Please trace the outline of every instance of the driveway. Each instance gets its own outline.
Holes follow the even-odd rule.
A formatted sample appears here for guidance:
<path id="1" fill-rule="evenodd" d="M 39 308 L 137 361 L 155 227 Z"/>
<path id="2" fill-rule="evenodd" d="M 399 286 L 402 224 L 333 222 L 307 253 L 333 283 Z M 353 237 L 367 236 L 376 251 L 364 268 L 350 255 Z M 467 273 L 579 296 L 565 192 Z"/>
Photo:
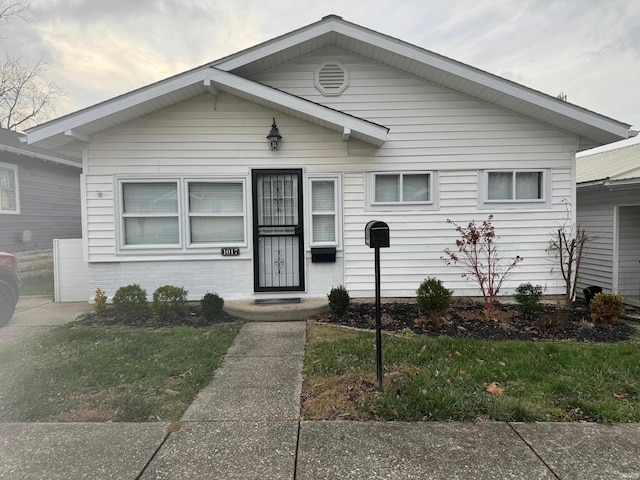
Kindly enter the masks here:
<path id="1" fill-rule="evenodd" d="M 0 329 L 0 346 L 13 342 L 18 339 L 73 321 L 81 314 L 92 310 L 92 305 L 85 302 L 54 303 L 50 295 L 22 296 L 16 307 L 16 311 L 11 321 L 4 327 Z"/>

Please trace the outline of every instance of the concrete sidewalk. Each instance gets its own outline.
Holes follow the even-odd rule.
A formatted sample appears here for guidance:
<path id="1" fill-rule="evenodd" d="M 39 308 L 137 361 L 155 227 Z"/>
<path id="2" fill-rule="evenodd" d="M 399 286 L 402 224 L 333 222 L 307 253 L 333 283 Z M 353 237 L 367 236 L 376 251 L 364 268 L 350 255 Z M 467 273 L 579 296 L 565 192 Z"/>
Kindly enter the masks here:
<path id="1" fill-rule="evenodd" d="M 0 479 L 211 479 L 521 479 L 640 479 L 640 424 L 571 424 L 478 423 L 326 422 L 301 421 L 299 408 L 305 335 L 305 322 L 246 323 L 211 382 L 198 396 L 178 424 L 0 424 Z"/>
<path id="2" fill-rule="evenodd" d="M 93 306 L 85 302 L 54 303 L 51 295 L 31 295 L 22 296 L 16 306 L 16 310 L 12 319 L 5 327 L 0 328 L 0 347 L 13 342 L 21 338 L 45 331 L 53 327 L 65 324 L 73 321 L 81 314 L 92 310 Z"/>

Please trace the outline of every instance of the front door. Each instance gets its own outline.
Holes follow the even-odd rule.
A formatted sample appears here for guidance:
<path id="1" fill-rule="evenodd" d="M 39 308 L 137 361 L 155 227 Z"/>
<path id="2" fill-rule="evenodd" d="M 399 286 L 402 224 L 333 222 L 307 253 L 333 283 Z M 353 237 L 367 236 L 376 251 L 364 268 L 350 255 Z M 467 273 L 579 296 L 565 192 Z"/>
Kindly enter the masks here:
<path id="1" fill-rule="evenodd" d="M 254 291 L 304 291 L 304 264 L 302 198 L 302 169 L 292 170 L 252 170 L 254 253 Z"/>

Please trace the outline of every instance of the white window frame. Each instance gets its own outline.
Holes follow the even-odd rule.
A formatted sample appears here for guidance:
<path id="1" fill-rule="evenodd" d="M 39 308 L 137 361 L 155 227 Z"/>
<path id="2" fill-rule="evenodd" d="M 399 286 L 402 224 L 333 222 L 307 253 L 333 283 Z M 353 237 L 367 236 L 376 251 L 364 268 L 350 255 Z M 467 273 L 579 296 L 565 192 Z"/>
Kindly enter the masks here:
<path id="1" fill-rule="evenodd" d="M 438 200 L 438 171 L 379 171 L 366 173 L 366 206 L 367 210 L 383 210 L 387 211 L 413 209 L 436 209 L 439 207 Z M 376 175 L 398 175 L 400 181 L 399 192 L 402 196 L 403 186 L 403 179 L 405 175 L 429 175 L 430 200 L 426 201 L 405 201 L 401 200 L 392 202 L 375 202 L 376 186 Z"/>
<path id="2" fill-rule="evenodd" d="M 341 250 L 342 240 L 342 219 L 341 174 L 315 174 L 307 176 L 306 182 L 307 188 L 306 187 L 307 220 L 308 229 L 307 230 L 307 245 L 310 247 L 330 247 L 334 246 L 337 250 Z M 314 215 L 327 215 L 327 211 L 313 212 L 313 199 L 312 195 L 313 181 L 330 181 L 334 182 L 334 203 L 335 207 L 333 212 L 335 224 L 335 239 L 331 242 L 313 242 L 313 221 Z"/>
<path id="3" fill-rule="evenodd" d="M 212 177 L 200 177 L 188 176 L 144 177 L 124 177 L 115 179 L 115 187 L 117 192 L 115 209 L 116 215 L 116 237 L 118 241 L 117 252 L 123 254 L 134 253 L 164 253 L 168 254 L 211 253 L 220 253 L 220 247 L 239 247 L 248 248 L 248 222 L 250 221 L 247 210 L 247 181 L 245 177 L 226 177 L 222 176 Z M 189 204 L 189 183 L 242 183 L 242 193 L 243 207 L 242 211 L 243 223 L 243 242 L 191 243 L 191 236 Z M 124 190 L 123 185 L 141 183 L 158 184 L 175 183 L 177 187 L 178 213 L 177 211 L 179 240 L 177 244 L 126 245 L 125 218 L 145 216 L 152 217 L 165 217 L 174 215 L 161 214 L 139 215 L 134 214 L 128 215 L 123 213 L 124 205 Z"/>
<path id="4" fill-rule="evenodd" d="M 538 168 L 536 169 L 492 169 L 480 170 L 478 173 L 478 207 L 484 209 L 496 208 L 497 207 L 511 209 L 524 209 L 551 208 L 551 169 Z M 542 180 L 542 198 L 536 199 L 520 199 L 516 198 L 508 199 L 489 199 L 488 195 L 489 173 L 512 173 L 513 191 L 514 198 L 516 193 L 516 188 L 515 181 L 517 173 L 541 173 L 543 177 Z"/>
<path id="5" fill-rule="evenodd" d="M 181 200 L 182 195 L 180 181 L 178 178 L 148 178 L 140 179 L 132 178 L 130 179 L 120 179 L 118 182 L 118 198 L 119 204 L 117 210 L 118 214 L 119 236 L 119 244 L 120 250 L 125 251 L 158 250 L 173 250 L 181 248 L 183 244 L 183 238 L 181 224 Z M 126 214 L 124 211 L 124 185 L 131 184 L 170 184 L 172 183 L 176 185 L 177 204 L 177 212 L 174 214 L 148 214 L 144 215 L 132 214 Z M 156 244 L 128 245 L 126 242 L 126 235 L 125 218 L 137 218 L 139 217 L 154 218 L 178 218 L 178 244 Z"/>
<path id="6" fill-rule="evenodd" d="M 15 189 L 14 195 L 15 195 L 15 210 L 8 210 L 2 209 L 2 206 L 0 202 L 0 214 L 20 214 L 20 196 L 19 189 L 18 166 L 16 165 L 4 163 L 0 163 L 0 168 L 14 172 L 13 173 Z"/>
<path id="7" fill-rule="evenodd" d="M 197 179 L 189 178 L 184 180 L 185 184 L 185 221 L 184 221 L 187 232 L 186 236 L 189 249 L 199 249 L 224 246 L 235 247 L 244 247 L 247 245 L 248 227 L 247 216 L 246 179 L 242 178 L 217 178 L 213 179 L 209 178 L 203 178 Z M 241 184 L 242 190 L 243 207 L 241 215 L 236 213 L 230 214 L 225 213 L 215 214 L 191 214 L 189 206 L 189 186 L 196 183 L 205 184 L 210 184 L 214 183 L 221 184 Z M 235 242 L 192 243 L 191 236 L 191 218 L 195 216 L 218 217 L 228 216 L 229 217 L 237 217 L 241 216 L 243 221 L 243 240 Z"/>

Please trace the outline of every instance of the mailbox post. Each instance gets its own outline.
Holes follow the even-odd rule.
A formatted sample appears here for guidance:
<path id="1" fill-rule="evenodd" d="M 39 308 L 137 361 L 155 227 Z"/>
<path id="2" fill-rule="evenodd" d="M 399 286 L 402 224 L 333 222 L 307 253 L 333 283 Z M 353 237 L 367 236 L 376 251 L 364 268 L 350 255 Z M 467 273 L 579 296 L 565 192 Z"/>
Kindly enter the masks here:
<path id="1" fill-rule="evenodd" d="M 387 224 L 383 222 L 374 220 L 367 223 L 365 230 L 365 244 L 374 249 L 375 277 L 375 290 L 376 302 L 375 306 L 376 312 L 376 355 L 377 377 L 380 391 L 383 389 L 382 358 L 381 329 L 380 270 L 380 248 L 387 248 L 390 246 L 389 239 L 389 228 Z"/>

